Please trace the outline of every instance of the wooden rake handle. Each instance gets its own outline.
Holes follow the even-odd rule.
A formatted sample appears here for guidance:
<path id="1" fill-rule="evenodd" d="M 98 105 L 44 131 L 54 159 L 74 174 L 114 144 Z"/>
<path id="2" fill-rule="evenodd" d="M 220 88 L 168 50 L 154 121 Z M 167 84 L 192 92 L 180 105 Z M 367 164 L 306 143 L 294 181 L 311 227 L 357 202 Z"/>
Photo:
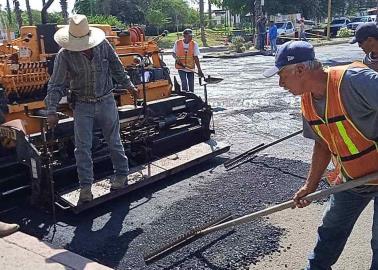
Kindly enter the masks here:
<path id="1" fill-rule="evenodd" d="M 222 223 L 205 229 L 200 232 L 202 234 L 207 234 L 216 231 L 224 229 L 237 225 L 247 223 L 257 218 L 264 216 L 290 208 L 294 207 L 294 200 L 290 200 L 279 204 L 275 205 L 262 210 L 245 215 L 227 222 Z M 374 180 L 378 180 L 378 172 L 373 174 L 372 174 L 331 187 L 325 190 L 320 190 L 310 194 L 302 198 L 308 201 L 313 201 L 317 200 L 322 199 L 330 195 L 343 191 L 349 190 L 356 187 L 366 184 Z"/>

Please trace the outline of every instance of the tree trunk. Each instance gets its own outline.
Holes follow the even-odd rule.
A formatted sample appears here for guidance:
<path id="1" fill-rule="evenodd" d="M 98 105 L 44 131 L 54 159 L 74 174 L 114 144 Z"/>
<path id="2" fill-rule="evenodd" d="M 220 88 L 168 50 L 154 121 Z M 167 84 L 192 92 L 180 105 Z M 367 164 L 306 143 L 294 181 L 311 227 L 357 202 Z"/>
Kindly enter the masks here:
<path id="1" fill-rule="evenodd" d="M 20 5 L 18 0 L 15 0 L 13 1 L 14 5 L 14 10 L 16 17 L 17 24 L 19 29 L 22 27 L 23 23 L 21 13 L 22 15 L 22 12 L 20 8 Z"/>
<path id="2" fill-rule="evenodd" d="M 7 0 L 7 6 L 6 10 L 7 8 L 7 13 L 8 27 L 9 29 L 12 25 L 12 20 L 11 9 L 9 0 Z"/>
<path id="3" fill-rule="evenodd" d="M 204 11 L 204 0 L 199 0 L 200 19 L 200 23 L 201 37 L 202 45 L 205 47 L 209 46 L 207 44 L 205 32 L 205 28 Z"/>
<path id="4" fill-rule="evenodd" d="M 28 25 L 33 25 L 33 19 L 31 10 L 30 5 L 30 4 L 29 0 L 25 0 L 27 12 L 28 18 Z"/>
<path id="5" fill-rule="evenodd" d="M 256 23 L 255 6 L 255 1 L 253 0 L 251 0 L 250 11 L 251 31 L 252 29 L 252 36 L 253 38 L 256 32 L 255 31 Z"/>
<path id="6" fill-rule="evenodd" d="M 67 1 L 65 0 L 60 0 L 61 10 L 62 15 L 64 23 L 65 24 L 69 23 L 68 22 L 68 16 L 67 5 Z"/>
<path id="7" fill-rule="evenodd" d="M 208 27 L 211 28 L 212 28 L 212 5 L 211 0 L 208 0 L 208 21 L 209 19 Z"/>
<path id="8" fill-rule="evenodd" d="M 103 0 L 102 2 L 101 0 L 101 5 L 102 5 L 101 9 L 104 15 L 108 16 L 110 15 L 111 7 L 111 1 L 109 0 Z M 100 2 L 99 0 L 98 2 Z"/>

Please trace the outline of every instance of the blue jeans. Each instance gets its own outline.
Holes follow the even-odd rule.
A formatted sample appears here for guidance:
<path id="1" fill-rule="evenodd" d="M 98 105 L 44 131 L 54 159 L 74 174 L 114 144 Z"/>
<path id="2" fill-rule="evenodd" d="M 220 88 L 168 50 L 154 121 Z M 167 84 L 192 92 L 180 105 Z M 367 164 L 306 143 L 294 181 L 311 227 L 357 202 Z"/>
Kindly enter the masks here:
<path id="1" fill-rule="evenodd" d="M 376 200 L 374 196 L 378 196 L 377 193 L 368 195 L 364 195 L 351 191 L 344 191 L 331 196 L 324 214 L 322 223 L 318 228 L 318 237 L 316 245 L 309 257 L 307 270 L 330 270 L 332 265 L 335 264 L 344 248 L 344 247 L 356 221 L 362 212 L 371 200 L 374 199 L 374 212 L 372 234 L 371 246 L 373 253 L 373 257 L 370 270 L 378 270 L 378 200 Z"/>
<path id="2" fill-rule="evenodd" d="M 271 49 L 272 53 L 276 53 L 277 51 L 277 46 L 276 44 L 277 40 L 276 38 L 274 39 L 270 39 L 270 41 Z"/>
<path id="3" fill-rule="evenodd" d="M 120 129 L 118 112 L 113 95 L 110 95 L 100 102 L 94 103 L 90 103 L 76 102 L 73 115 L 74 119 L 75 147 L 74 153 L 76 160 L 78 177 L 81 187 L 91 185 L 94 179 L 93 173 L 92 148 L 93 127 L 95 122 L 101 129 L 104 138 L 108 145 L 115 174 L 118 175 L 127 175 L 129 170 L 128 165 L 128 160 L 125 154 L 123 146 L 120 139 Z"/>
<path id="4" fill-rule="evenodd" d="M 194 92 L 194 73 L 192 72 L 186 72 L 182 70 L 178 70 L 179 76 L 180 76 L 182 89 L 183 91 L 187 91 Z"/>
<path id="5" fill-rule="evenodd" d="M 305 32 L 300 32 L 299 35 L 299 40 L 307 41 L 306 34 Z"/>
<path id="6" fill-rule="evenodd" d="M 260 33 L 259 36 L 259 50 L 265 50 L 265 43 L 266 33 Z"/>

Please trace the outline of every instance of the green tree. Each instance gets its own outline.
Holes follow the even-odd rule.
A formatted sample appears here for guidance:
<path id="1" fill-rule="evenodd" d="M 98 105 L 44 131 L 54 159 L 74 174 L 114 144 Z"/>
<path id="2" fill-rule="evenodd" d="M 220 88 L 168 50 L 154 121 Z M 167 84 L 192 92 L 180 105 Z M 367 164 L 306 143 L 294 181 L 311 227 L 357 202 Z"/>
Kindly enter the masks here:
<path id="1" fill-rule="evenodd" d="M 125 24 L 124 24 L 116 17 L 111 15 L 107 16 L 103 15 L 96 15 L 92 16 L 88 16 L 88 22 L 91 24 L 107 24 L 111 26 L 115 26 L 121 29 L 122 29 L 126 28 Z"/>
<path id="2" fill-rule="evenodd" d="M 18 0 L 13 0 L 14 7 L 14 11 L 16 16 L 16 20 L 18 28 L 19 29 L 21 28 L 23 24 L 22 15 L 21 16 L 22 12 L 20 8 L 20 5 Z"/>
<path id="3" fill-rule="evenodd" d="M 63 19 L 65 24 L 69 23 L 68 22 L 68 17 L 67 2 L 66 0 L 60 0 L 60 2 L 62 13 L 61 11 Z"/>
<path id="4" fill-rule="evenodd" d="M 165 25 L 171 22 L 171 20 L 160 10 L 155 10 L 149 9 L 146 15 L 146 19 L 151 25 L 156 26 L 157 30 L 157 35 L 161 34 L 160 33 L 160 28 Z"/>
<path id="5" fill-rule="evenodd" d="M 87 16 L 90 16 L 95 14 L 96 12 L 96 5 L 97 1 L 95 0 L 76 0 L 74 6 L 74 11 L 77 13 L 83 14 Z"/>
<path id="6" fill-rule="evenodd" d="M 7 14 L 8 26 L 10 27 L 12 24 L 12 10 L 11 12 L 10 4 L 9 0 L 7 0 L 6 3 L 7 5 L 6 10 Z"/>
<path id="7" fill-rule="evenodd" d="M 33 19 L 32 12 L 30 7 L 30 3 L 29 0 L 25 0 L 28 20 L 28 23 L 29 25 L 33 25 Z"/>
<path id="8" fill-rule="evenodd" d="M 199 0 L 199 4 L 200 18 L 200 23 L 201 37 L 202 45 L 206 47 L 208 46 L 207 43 L 205 32 L 205 27 L 204 10 L 204 0 Z"/>

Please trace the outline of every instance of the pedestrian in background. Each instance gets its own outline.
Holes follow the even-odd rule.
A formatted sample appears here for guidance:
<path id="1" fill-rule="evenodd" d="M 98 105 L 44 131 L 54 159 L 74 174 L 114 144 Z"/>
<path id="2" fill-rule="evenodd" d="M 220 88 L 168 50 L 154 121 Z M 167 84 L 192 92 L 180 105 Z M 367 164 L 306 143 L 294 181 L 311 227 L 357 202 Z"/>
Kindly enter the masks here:
<path id="1" fill-rule="evenodd" d="M 277 40 L 277 27 L 274 22 L 275 21 L 271 21 L 270 23 L 269 34 L 269 40 L 271 48 L 271 51 L 272 55 L 275 55 L 277 51 L 277 44 L 276 46 Z"/>
<path id="2" fill-rule="evenodd" d="M 177 40 L 174 45 L 173 50 L 173 57 L 176 59 L 175 66 L 178 71 L 181 81 L 181 86 L 183 91 L 187 91 L 194 92 L 194 70 L 196 65 L 197 67 L 199 77 L 204 77 L 200 64 L 199 57 L 200 54 L 199 47 L 196 41 L 193 40 L 193 31 L 190 29 L 185 29 L 183 32 L 183 39 Z"/>
<path id="3" fill-rule="evenodd" d="M 299 22 L 299 40 L 307 41 L 305 30 L 305 27 L 304 20 L 302 17 Z"/>
<path id="4" fill-rule="evenodd" d="M 304 197 L 316 190 L 332 158 L 335 167 L 334 171 L 328 174 L 327 179 L 331 185 L 335 185 L 374 173 L 378 171 L 378 146 L 376 142 L 378 135 L 378 97 L 377 93 L 378 79 L 378 73 L 358 62 L 349 65 L 332 67 L 324 69 L 321 63 L 316 59 L 313 47 L 310 43 L 302 41 L 293 41 L 283 44 L 278 51 L 274 67 L 264 73 L 265 78 L 279 74 L 279 85 L 302 99 L 303 131 L 304 136 L 314 140 L 314 145 L 310 169 L 305 183 L 295 194 L 293 198 L 296 207 L 302 208 L 311 204 Z M 377 180 L 373 183 L 331 195 L 323 217 L 322 223 L 318 228 L 316 245 L 308 260 L 307 270 L 330 270 L 340 256 L 356 222 L 361 213 L 372 200 L 374 200 L 374 210 L 371 247 L 373 256 L 370 270 L 378 270 L 378 191 Z"/>
<path id="5" fill-rule="evenodd" d="M 257 49 L 261 51 L 264 51 L 265 49 L 266 28 L 266 20 L 265 16 L 260 16 L 258 20 L 257 21 L 258 43 Z"/>
<path id="6" fill-rule="evenodd" d="M 378 27 L 375 23 L 371 22 L 372 23 L 364 23 L 359 25 L 356 30 L 355 37 L 349 42 L 352 44 L 358 43 L 358 45 L 364 52 L 366 54 L 363 60 L 363 63 L 372 69 L 378 72 Z"/>

